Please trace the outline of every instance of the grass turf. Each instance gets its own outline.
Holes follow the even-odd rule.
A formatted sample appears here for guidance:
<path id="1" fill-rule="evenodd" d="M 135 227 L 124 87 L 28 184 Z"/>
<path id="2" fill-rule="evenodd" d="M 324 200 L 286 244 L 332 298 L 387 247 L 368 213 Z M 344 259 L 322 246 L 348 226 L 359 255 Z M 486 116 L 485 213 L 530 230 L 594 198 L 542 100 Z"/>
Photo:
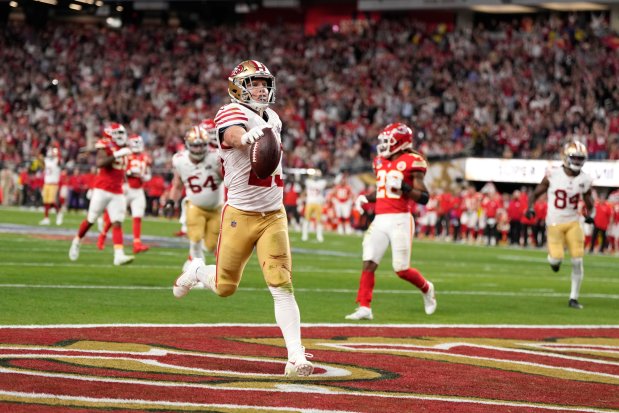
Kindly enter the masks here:
<path id="1" fill-rule="evenodd" d="M 68 214 L 62 227 L 64 233 L 54 233 L 58 227 L 37 227 L 42 212 L 0 208 L 0 325 L 31 324 L 158 323 L 274 323 L 272 300 L 260 273 L 255 256 L 249 262 L 239 289 L 234 296 L 222 299 L 204 290 L 195 290 L 182 300 L 173 299 L 171 286 L 187 256 L 187 244 L 163 242 L 146 253 L 138 255 L 134 263 L 124 267 L 113 267 L 111 245 L 103 252 L 95 249 L 96 227 L 91 230 L 77 262 L 70 262 L 67 257 L 70 241 L 84 215 Z M 441 242 L 414 240 L 412 264 L 435 283 L 439 308 L 433 316 L 424 315 L 421 295 L 413 286 L 400 280 L 392 271 L 389 250 L 378 270 L 373 304 L 374 320 L 365 324 L 500 324 L 577 325 L 586 324 L 615 325 L 619 319 L 619 257 L 591 255 L 585 256 L 585 276 L 580 300 L 586 307 L 580 311 L 567 308 L 571 268 L 568 257 L 559 273 L 552 273 L 545 259 L 546 250 L 474 246 Z M 353 311 L 361 266 L 361 237 L 326 234 L 324 243 L 302 242 L 299 233 L 292 232 L 290 236 L 293 250 L 293 278 L 303 323 L 348 323 L 344 316 Z M 177 222 L 161 219 L 146 219 L 143 225 L 143 236 L 170 237 L 179 227 Z M 27 225 L 12 233 L 7 231 L 7 224 Z M 125 234 L 131 234 L 131 220 L 127 219 L 124 225 Z"/>

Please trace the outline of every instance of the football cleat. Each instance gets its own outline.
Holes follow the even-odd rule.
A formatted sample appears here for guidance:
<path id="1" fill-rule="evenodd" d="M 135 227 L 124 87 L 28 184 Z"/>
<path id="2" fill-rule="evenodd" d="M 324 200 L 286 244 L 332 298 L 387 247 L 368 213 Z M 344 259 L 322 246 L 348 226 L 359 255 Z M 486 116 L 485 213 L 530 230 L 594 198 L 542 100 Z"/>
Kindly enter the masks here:
<path id="1" fill-rule="evenodd" d="M 186 267 L 180 276 L 176 280 L 173 287 L 173 295 L 177 298 L 181 298 L 188 294 L 188 293 L 192 288 L 196 287 L 199 282 L 197 273 L 202 262 L 202 261 L 198 259 L 194 259 Z"/>
<path id="2" fill-rule="evenodd" d="M 560 262 L 556 264 L 550 264 L 550 266 L 553 272 L 558 272 L 560 269 L 561 264 Z"/>
<path id="3" fill-rule="evenodd" d="M 46 225 L 44 226 L 50 225 L 50 219 L 47 217 L 46 217 L 38 223 L 40 224 L 38 225 Z"/>
<path id="4" fill-rule="evenodd" d="M 583 305 L 578 302 L 578 300 L 574 299 L 570 299 L 568 303 L 568 305 L 570 308 L 577 309 L 583 309 Z"/>
<path id="5" fill-rule="evenodd" d="M 75 261 L 79 258 L 79 254 L 80 244 L 79 239 L 75 238 L 74 238 L 71 245 L 69 252 L 69 258 L 71 261 Z"/>
<path id="6" fill-rule="evenodd" d="M 105 248 L 106 234 L 102 233 L 100 233 L 97 240 L 97 248 L 100 250 L 104 250 Z"/>
<path id="7" fill-rule="evenodd" d="M 437 306 L 437 302 L 435 296 L 435 290 L 434 286 L 431 282 L 427 281 L 429 287 L 427 293 L 422 293 L 423 297 L 425 313 L 429 316 L 435 312 Z"/>
<path id="8" fill-rule="evenodd" d="M 133 256 L 127 255 L 123 254 L 115 255 L 114 260 L 114 265 L 117 266 L 129 264 L 133 261 L 135 257 Z"/>
<path id="9" fill-rule="evenodd" d="M 141 243 L 137 243 L 133 245 L 133 253 L 136 254 L 143 252 L 145 252 L 149 250 L 149 247 Z"/>
<path id="10" fill-rule="evenodd" d="M 362 319 L 372 320 L 373 318 L 372 309 L 369 307 L 363 306 L 359 306 L 356 310 L 356 311 L 346 316 L 345 315 L 345 319 L 352 320 L 364 320 Z"/>
<path id="11" fill-rule="evenodd" d="M 314 357 L 310 354 L 305 353 L 305 349 L 306 348 L 302 347 L 301 351 L 294 356 L 289 359 L 286 365 L 284 375 L 287 377 L 306 377 L 311 375 L 314 370 L 314 365 L 306 359 Z"/>
<path id="12" fill-rule="evenodd" d="M 63 213 L 61 212 L 56 215 L 56 225 L 58 226 L 62 225 L 63 221 Z"/>
<path id="13" fill-rule="evenodd" d="M 185 231 L 181 230 L 180 230 L 172 235 L 179 237 L 183 237 L 187 235 Z"/>

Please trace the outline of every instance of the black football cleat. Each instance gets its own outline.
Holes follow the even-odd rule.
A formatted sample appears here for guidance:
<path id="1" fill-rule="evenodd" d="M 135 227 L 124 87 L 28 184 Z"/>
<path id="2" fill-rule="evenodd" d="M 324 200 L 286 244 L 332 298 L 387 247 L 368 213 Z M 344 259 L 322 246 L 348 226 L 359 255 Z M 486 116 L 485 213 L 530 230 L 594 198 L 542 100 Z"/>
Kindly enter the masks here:
<path id="1" fill-rule="evenodd" d="M 550 266 L 553 271 L 554 272 L 558 272 L 560 269 L 561 263 L 556 263 L 558 264 L 550 264 Z"/>
<path id="2" fill-rule="evenodd" d="M 570 299 L 568 303 L 568 305 L 570 308 L 579 309 L 583 309 L 583 305 L 582 305 L 577 301 L 579 300 L 574 299 Z"/>

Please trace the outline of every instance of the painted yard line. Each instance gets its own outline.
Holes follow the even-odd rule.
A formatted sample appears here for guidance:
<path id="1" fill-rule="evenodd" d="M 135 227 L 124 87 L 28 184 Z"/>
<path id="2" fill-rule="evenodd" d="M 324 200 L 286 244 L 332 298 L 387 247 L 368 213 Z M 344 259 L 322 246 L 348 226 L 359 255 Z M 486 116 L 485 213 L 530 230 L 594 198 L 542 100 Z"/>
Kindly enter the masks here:
<path id="1" fill-rule="evenodd" d="M 471 404 L 507 407 L 519 407 L 539 410 L 584 412 L 597 413 L 606 413 L 611 410 L 584 406 L 561 406 L 503 400 L 498 400 L 417 394 L 405 395 L 390 393 L 374 393 L 370 394 L 348 390 L 335 390 L 331 389 L 326 393 L 322 386 L 308 385 L 300 386 L 279 386 L 278 391 L 289 393 L 322 394 L 327 398 L 329 394 L 338 395 L 344 395 L 365 398 L 376 398 L 410 400 L 437 401 L 458 404 Z M 237 387 L 229 387 L 199 383 L 154 382 L 147 380 L 125 379 L 119 379 L 104 377 L 96 379 L 68 374 L 21 371 L 14 371 L 0 367 L 0 372 L 43 377 L 55 377 L 92 382 L 132 384 L 171 388 L 178 387 L 206 389 L 220 391 L 229 390 L 239 392 L 274 392 L 271 388 L 262 389 L 258 388 L 245 389 Z M 99 401 L 103 403 L 116 402 L 124 404 L 157 404 L 161 403 L 167 406 L 185 405 L 189 404 L 184 402 L 154 401 L 135 399 L 106 399 L 86 398 L 75 396 L 0 391 L 0 397 L 19 396 L 22 403 L 27 403 L 27 398 L 56 399 L 75 400 L 86 399 L 91 403 Z M 297 409 L 302 412 L 316 412 L 312 409 Z M 191 403 L 191 405 L 206 406 L 212 405 Z"/>
<path id="2" fill-rule="evenodd" d="M 97 285 L 71 285 L 19 284 L 0 284 L 0 288 L 36 288 L 59 289 L 100 289 L 123 290 L 167 290 L 171 287 L 155 286 L 129 286 Z M 488 295 L 511 296 L 553 296 L 562 297 L 565 293 L 541 292 L 527 292 L 523 293 L 509 292 L 460 291 L 441 291 L 441 294 L 454 295 Z M 357 290 L 349 289 L 295 288 L 296 291 L 311 293 L 322 293 L 326 292 L 352 294 Z M 416 294 L 415 290 L 386 290 L 376 289 L 374 292 L 388 294 Z M 615 298 L 614 295 L 602 294 L 590 294 L 586 297 L 611 298 Z M 237 290 L 244 291 L 264 291 L 264 288 L 241 287 Z M 619 299 L 619 294 L 615 297 Z"/>
<path id="3" fill-rule="evenodd" d="M 561 330 L 582 329 L 619 329 L 619 324 L 613 325 L 544 325 L 522 324 L 441 324 L 376 324 L 372 323 L 371 326 L 367 324 L 350 323 L 346 324 L 342 323 L 302 323 L 302 327 L 313 328 L 320 328 L 327 327 L 338 328 L 342 327 L 369 328 L 384 328 L 447 329 L 459 328 L 486 329 L 557 329 Z M 26 325 L 0 325 L 0 328 L 13 329 L 65 329 L 70 328 L 74 329 L 107 327 L 114 328 L 119 327 L 152 328 L 200 328 L 243 327 L 278 327 L 275 323 L 270 324 L 258 323 L 217 323 L 207 324 L 203 323 L 185 324 L 170 324 L 136 323 L 132 324 L 124 323 L 116 324 L 70 324 Z"/>
<path id="4" fill-rule="evenodd" d="M 99 289 L 122 290 L 167 290 L 172 287 L 156 286 L 140 286 L 88 285 L 60 285 L 28 284 L 0 284 L 0 288 L 35 288 L 58 289 Z M 440 295 L 471 295 L 529 297 L 563 297 L 566 293 L 558 292 L 528 291 L 527 292 L 475 291 L 460 291 L 440 290 Z M 354 294 L 358 290 L 350 289 L 334 289 L 312 288 L 295 288 L 295 291 L 310 293 L 337 293 Z M 386 290 L 376 289 L 374 293 L 387 294 L 417 294 L 417 290 Z M 589 294 L 581 294 L 582 297 L 593 298 L 619 299 L 619 294 L 601 294 L 591 293 Z M 241 287 L 237 290 L 250 292 L 257 291 L 263 291 L 267 288 L 257 288 Z M 205 289 L 197 289 L 198 291 Z"/>

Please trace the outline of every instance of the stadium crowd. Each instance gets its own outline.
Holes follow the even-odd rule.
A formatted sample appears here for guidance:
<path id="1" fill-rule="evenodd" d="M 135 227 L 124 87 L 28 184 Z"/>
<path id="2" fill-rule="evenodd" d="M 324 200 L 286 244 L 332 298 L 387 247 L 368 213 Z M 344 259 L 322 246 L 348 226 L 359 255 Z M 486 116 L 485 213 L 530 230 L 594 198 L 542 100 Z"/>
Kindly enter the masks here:
<path id="1" fill-rule="evenodd" d="M 415 147 L 431 159 L 465 156 L 542 159 L 556 158 L 563 141 L 574 137 L 587 143 L 590 160 L 619 159 L 619 63 L 615 33 L 610 31 L 604 18 L 586 14 L 544 16 L 538 21 L 528 18 L 469 31 L 440 24 L 428 24 L 405 18 L 361 19 L 337 28 L 328 25 L 313 36 L 304 35 L 301 26 L 293 24 L 201 27 L 189 30 L 178 27 L 130 26 L 117 30 L 97 26 L 50 23 L 39 29 L 12 22 L 0 30 L 0 184 L 3 190 L 3 202 L 39 206 L 42 183 L 40 153 L 46 144 L 58 144 L 64 164 L 69 209 L 87 208 L 87 194 L 94 172 L 94 145 L 107 121 L 117 121 L 141 136 L 152 159 L 153 179 L 146 183 L 147 213 L 159 215 L 159 200 L 169 186 L 172 155 L 183 148 L 183 137 L 188 128 L 213 114 L 228 98 L 223 80 L 241 57 L 250 56 L 267 62 L 277 78 L 277 106 L 284 125 L 285 168 L 316 168 L 326 175 L 364 170 L 370 167 L 378 132 L 389 122 L 402 121 L 415 126 Z M 434 224 L 421 224 L 419 233 L 431 236 Z"/>

